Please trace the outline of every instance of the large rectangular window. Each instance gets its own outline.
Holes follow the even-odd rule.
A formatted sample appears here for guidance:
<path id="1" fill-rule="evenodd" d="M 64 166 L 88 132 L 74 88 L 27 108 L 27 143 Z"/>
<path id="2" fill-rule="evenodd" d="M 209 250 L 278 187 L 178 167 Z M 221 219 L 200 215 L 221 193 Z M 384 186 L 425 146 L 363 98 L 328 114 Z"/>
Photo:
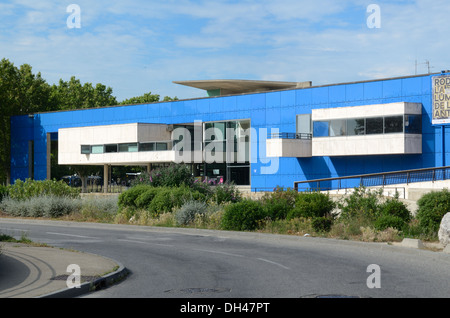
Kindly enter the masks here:
<path id="1" fill-rule="evenodd" d="M 156 150 L 159 151 L 164 151 L 168 150 L 168 146 L 167 143 L 156 143 Z"/>
<path id="2" fill-rule="evenodd" d="M 405 133 L 412 134 L 420 134 L 422 130 L 422 119 L 421 115 L 405 115 Z"/>
<path id="3" fill-rule="evenodd" d="M 90 154 L 91 152 L 91 146 L 89 145 L 81 145 L 81 154 Z"/>
<path id="4" fill-rule="evenodd" d="M 116 144 L 108 144 L 110 145 L 105 145 L 105 153 L 114 153 L 118 152 L 118 145 Z"/>
<path id="5" fill-rule="evenodd" d="M 140 143 L 139 146 L 139 151 L 143 152 L 154 151 L 155 149 L 155 143 Z"/>
<path id="6" fill-rule="evenodd" d="M 373 118 L 367 118 L 366 121 L 366 133 L 367 135 L 372 134 L 383 134 L 383 117 L 377 117 Z"/>
<path id="7" fill-rule="evenodd" d="M 136 143 L 133 143 L 129 144 L 119 144 L 119 152 L 138 152 L 138 144 Z"/>
<path id="8" fill-rule="evenodd" d="M 104 153 L 104 146 L 102 145 L 93 145 L 91 148 L 91 153 L 94 154 L 100 154 Z"/>
<path id="9" fill-rule="evenodd" d="M 390 117 L 385 117 L 384 132 L 385 133 L 403 133 L 403 116 L 394 116 Z"/>
<path id="10" fill-rule="evenodd" d="M 327 121 L 315 121 L 313 125 L 313 136 L 316 137 L 328 137 L 329 135 L 329 122 Z"/>
<path id="11" fill-rule="evenodd" d="M 340 120 L 331 120 L 330 123 L 329 135 L 330 137 L 337 136 L 345 136 L 346 134 L 347 129 L 346 120 L 344 119 Z"/>
<path id="12" fill-rule="evenodd" d="M 365 120 L 364 118 L 361 118 L 357 119 L 348 119 L 347 122 L 347 133 L 349 136 L 360 135 L 364 135 L 365 133 Z"/>

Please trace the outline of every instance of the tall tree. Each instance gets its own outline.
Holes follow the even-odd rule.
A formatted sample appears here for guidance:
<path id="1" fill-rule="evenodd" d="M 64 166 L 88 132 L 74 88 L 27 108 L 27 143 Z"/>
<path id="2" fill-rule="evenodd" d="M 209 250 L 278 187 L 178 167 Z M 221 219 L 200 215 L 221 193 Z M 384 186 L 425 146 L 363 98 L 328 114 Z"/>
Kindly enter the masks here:
<path id="1" fill-rule="evenodd" d="M 81 84 L 80 80 L 72 76 L 69 81 L 60 80 L 57 86 L 55 83 L 52 87 L 52 97 L 57 106 L 57 110 L 68 110 L 88 108 L 93 108 L 107 106 L 117 105 L 116 97 L 112 95 L 112 88 L 99 83 L 94 87 L 92 83 Z"/>
<path id="2" fill-rule="evenodd" d="M 122 105 L 141 104 L 159 102 L 160 100 L 160 95 L 149 92 L 144 94 L 140 96 L 130 98 L 125 100 L 120 103 Z M 171 98 L 172 97 L 165 96 L 163 100 L 164 101 L 169 101 L 178 100 L 178 98 L 177 97 Z"/>

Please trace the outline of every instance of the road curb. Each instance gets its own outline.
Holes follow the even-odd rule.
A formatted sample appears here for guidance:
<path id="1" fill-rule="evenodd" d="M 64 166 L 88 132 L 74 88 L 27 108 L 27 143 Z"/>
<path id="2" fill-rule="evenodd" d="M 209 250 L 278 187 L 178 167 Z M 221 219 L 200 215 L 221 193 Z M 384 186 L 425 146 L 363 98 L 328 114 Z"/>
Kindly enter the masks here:
<path id="1" fill-rule="evenodd" d="M 98 290 L 108 287 L 115 284 L 123 279 L 130 273 L 128 269 L 120 263 L 114 260 L 110 259 L 112 261 L 116 263 L 119 267 L 116 271 L 105 275 L 93 281 L 81 284 L 79 288 L 68 288 L 47 294 L 37 297 L 38 298 L 71 298 L 76 297 Z"/>
<path id="2" fill-rule="evenodd" d="M 422 241 L 418 239 L 416 239 L 404 238 L 401 243 L 402 246 L 407 247 L 420 249 L 424 249 L 424 245 Z"/>

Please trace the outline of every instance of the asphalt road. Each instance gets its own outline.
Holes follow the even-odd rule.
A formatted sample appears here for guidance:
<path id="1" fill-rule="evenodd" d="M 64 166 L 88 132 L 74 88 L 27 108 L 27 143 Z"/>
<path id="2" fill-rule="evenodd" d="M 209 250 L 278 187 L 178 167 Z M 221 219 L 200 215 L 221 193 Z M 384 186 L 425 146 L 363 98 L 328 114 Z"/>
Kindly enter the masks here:
<path id="1" fill-rule="evenodd" d="M 86 295 L 87 298 L 289 298 L 342 297 L 377 298 L 448 298 L 450 294 L 450 254 L 389 245 L 380 243 L 365 243 L 317 238 L 204 230 L 159 228 L 136 226 L 11 219 L 0 219 L 0 232 L 19 238 L 23 235 L 36 242 L 97 254 L 116 260 L 132 272 L 125 280 L 111 287 Z M 373 263 L 378 270 L 370 270 Z"/>

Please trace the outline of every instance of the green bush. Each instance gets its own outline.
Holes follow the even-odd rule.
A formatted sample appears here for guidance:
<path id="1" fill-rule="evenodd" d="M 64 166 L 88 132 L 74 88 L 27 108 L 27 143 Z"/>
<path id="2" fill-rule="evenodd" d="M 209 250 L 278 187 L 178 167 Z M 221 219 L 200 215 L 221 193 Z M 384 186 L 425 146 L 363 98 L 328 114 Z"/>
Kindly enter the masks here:
<path id="1" fill-rule="evenodd" d="M 8 196 L 13 199 L 22 200 L 34 197 L 43 196 L 51 196 L 62 197 L 79 198 L 79 190 L 75 188 L 70 187 L 63 181 L 48 180 L 38 181 L 27 179 L 26 178 L 25 182 L 21 180 L 17 180 L 14 184 L 8 186 Z"/>
<path id="2" fill-rule="evenodd" d="M 264 200 L 263 203 L 264 208 L 267 216 L 268 217 L 273 220 L 286 219 L 287 215 L 290 213 L 293 208 L 293 206 L 289 201 L 289 200 L 285 198 L 281 198 L 277 200 L 270 199 L 272 200 Z"/>
<path id="3" fill-rule="evenodd" d="M 190 200 L 197 200 L 201 201 L 202 195 L 198 192 L 193 191 L 192 192 L 190 188 L 183 186 L 179 187 L 171 188 L 166 187 L 160 188 L 158 192 L 148 206 L 148 210 L 153 216 L 157 216 L 165 212 L 172 212 L 175 208 L 180 207 L 186 202 Z"/>
<path id="4" fill-rule="evenodd" d="M 237 202 L 241 200 L 241 196 L 239 191 L 236 188 L 234 184 L 230 183 L 226 183 L 224 184 L 220 184 L 213 187 L 214 199 L 214 201 L 218 204 L 229 203 L 227 202 L 233 203 Z"/>
<path id="5" fill-rule="evenodd" d="M 420 227 L 425 230 L 433 232 L 437 232 L 439 229 L 440 223 L 445 214 L 450 211 L 450 193 L 446 188 L 441 191 L 437 192 L 432 192 L 425 194 L 417 201 L 418 207 L 416 218 L 418 219 Z"/>
<path id="6" fill-rule="evenodd" d="M 107 222 L 111 222 L 114 218 L 118 211 L 117 197 L 113 196 L 98 197 L 98 196 L 93 197 L 89 196 L 90 197 L 84 197 L 81 201 L 81 205 L 80 212 L 84 219 L 93 219 L 102 221 Z"/>
<path id="7" fill-rule="evenodd" d="M 270 219 L 274 220 L 281 219 L 285 219 L 292 209 L 294 208 L 298 194 L 295 190 L 289 188 L 285 190 L 279 187 L 276 187 L 273 192 L 264 194 L 261 201 L 265 209 L 267 215 Z"/>
<path id="8" fill-rule="evenodd" d="M 151 188 L 151 186 L 143 184 L 141 185 L 137 185 L 132 187 L 126 191 L 120 194 L 118 200 L 118 205 L 121 209 L 126 207 L 131 208 L 136 208 L 136 201 L 139 196 Z"/>
<path id="9" fill-rule="evenodd" d="M 199 217 L 203 217 L 207 214 L 208 205 L 204 202 L 193 200 L 187 202 L 175 212 L 175 218 L 177 225 L 188 225 L 195 221 L 196 217 L 201 216 Z"/>
<path id="10" fill-rule="evenodd" d="M 158 193 L 160 190 L 160 188 L 150 187 L 145 186 L 140 189 L 148 189 L 142 192 L 138 191 L 140 193 L 134 201 L 134 204 L 137 208 L 142 209 L 148 209 L 151 203 L 154 198 Z"/>
<path id="11" fill-rule="evenodd" d="M 388 228 L 393 228 L 399 230 L 403 230 L 407 224 L 404 219 L 400 217 L 395 215 L 386 214 L 377 218 L 374 223 L 374 228 L 377 230 L 382 231 Z"/>
<path id="12" fill-rule="evenodd" d="M 397 217 L 405 222 L 407 222 L 411 221 L 412 217 L 412 216 L 410 212 L 404 203 L 398 200 L 398 198 L 390 198 L 383 203 L 379 205 L 380 216 L 386 216 L 388 215 Z"/>
<path id="13" fill-rule="evenodd" d="M 179 164 L 173 164 L 168 167 L 165 167 L 151 171 L 150 173 L 144 172 L 132 182 L 132 186 L 140 185 L 144 184 L 149 185 L 156 187 L 177 187 L 182 185 L 191 186 L 194 182 L 194 177 L 193 177 L 190 169 L 187 165 Z"/>
<path id="14" fill-rule="evenodd" d="M 7 196 L 0 204 L 0 209 L 6 214 L 11 216 L 28 217 L 39 217 L 54 218 L 69 214 L 79 210 L 81 206 L 81 199 L 64 196 L 44 195 L 46 196 L 35 196 L 28 198 L 19 200 Z"/>
<path id="15" fill-rule="evenodd" d="M 301 217 L 305 218 L 326 217 L 331 217 L 332 213 L 336 206 L 336 203 L 332 200 L 328 194 L 317 192 L 313 192 L 311 193 L 299 193 L 295 201 L 295 207 L 288 213 L 287 218 L 290 219 Z"/>
<path id="16" fill-rule="evenodd" d="M 340 218 L 346 221 L 348 221 L 355 218 L 361 221 L 371 223 L 375 221 L 380 214 L 379 209 L 379 202 L 382 192 L 382 188 L 378 191 L 372 191 L 368 190 L 364 187 L 358 187 L 360 188 L 355 188 L 351 195 L 344 198 L 343 201 L 338 204 L 338 206 L 341 210 Z"/>
<path id="17" fill-rule="evenodd" d="M 325 217 L 323 216 L 321 217 L 313 217 L 311 221 L 311 225 L 314 231 L 318 232 L 319 233 L 329 232 L 330 231 L 333 224 L 333 219 L 329 217 Z"/>
<path id="18" fill-rule="evenodd" d="M 266 215 L 265 210 L 261 202 L 248 199 L 243 199 L 242 201 L 226 206 L 224 214 L 222 218 L 221 224 L 222 228 L 226 230 L 247 231 L 255 230 L 261 225 L 261 221 L 265 219 Z"/>

